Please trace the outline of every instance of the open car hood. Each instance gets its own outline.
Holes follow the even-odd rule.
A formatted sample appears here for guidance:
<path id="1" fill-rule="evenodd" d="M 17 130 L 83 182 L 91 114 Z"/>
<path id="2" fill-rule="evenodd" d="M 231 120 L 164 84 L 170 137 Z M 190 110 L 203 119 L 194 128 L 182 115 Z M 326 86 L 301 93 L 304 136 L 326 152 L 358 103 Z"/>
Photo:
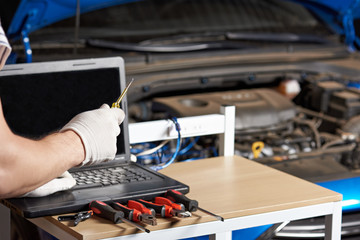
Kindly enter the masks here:
<path id="1" fill-rule="evenodd" d="M 63 0 L 21 0 L 7 30 L 7 34 L 10 39 L 17 39 L 21 37 L 23 33 L 27 34 L 51 24 L 76 15 L 78 9 L 80 14 L 91 11 L 112 6 L 142 0 L 89 0 L 85 1 Z M 355 46 L 360 46 L 359 38 L 356 35 L 354 24 L 360 19 L 360 0 L 344 0 L 340 1 L 334 0 L 285 0 L 296 2 L 302 4 L 324 22 L 336 33 L 345 37 L 346 44 L 351 48 L 355 48 Z M 81 4 L 77 7 L 77 2 Z"/>
<path id="2" fill-rule="evenodd" d="M 352 50 L 359 49 L 360 45 L 359 32 L 356 33 L 355 25 L 359 25 L 360 19 L 360 0 L 345 0 L 341 1 L 333 0 L 291 0 L 291 1 L 300 3 L 313 13 L 322 21 L 328 25 L 335 33 L 344 37 L 346 45 Z"/>
<path id="3" fill-rule="evenodd" d="M 29 33 L 37 30 L 54 23 L 74 16 L 76 15 L 78 8 L 80 14 L 120 4 L 137 1 L 138 0 L 88 0 L 84 1 L 68 0 L 21 0 L 13 17 L 7 31 L 7 34 L 10 39 L 17 39 L 21 37 L 24 32 Z M 80 3 L 79 8 L 76 2 Z"/>
<path id="4" fill-rule="evenodd" d="M 32 62 L 32 51 L 30 45 L 31 36 L 30 33 L 62 20 L 76 16 L 84 13 L 109 7 L 138 1 L 146 1 L 144 0 L 90 0 L 84 1 L 76 0 L 20 0 L 13 17 L 7 27 L 6 32 L 10 41 L 22 40 L 25 50 L 26 58 L 26 62 Z M 346 45 L 350 51 L 360 50 L 360 33 L 356 31 L 355 24 L 360 25 L 360 0 L 345 0 L 341 1 L 331 0 L 282 0 L 294 2 L 301 4 L 305 7 L 324 23 L 336 34 L 342 37 Z"/>

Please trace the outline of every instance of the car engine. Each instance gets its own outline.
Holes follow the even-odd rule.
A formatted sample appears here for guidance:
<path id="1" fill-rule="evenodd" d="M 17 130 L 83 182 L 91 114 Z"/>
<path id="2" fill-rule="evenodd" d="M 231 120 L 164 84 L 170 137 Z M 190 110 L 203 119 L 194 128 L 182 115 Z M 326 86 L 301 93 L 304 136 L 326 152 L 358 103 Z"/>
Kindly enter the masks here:
<path id="1" fill-rule="evenodd" d="M 359 168 L 360 154 L 358 144 L 358 135 L 360 131 L 359 111 L 360 101 L 360 92 L 355 82 L 335 78 L 331 75 L 309 75 L 304 79 L 284 78 L 277 85 L 269 88 L 256 87 L 247 89 L 179 95 L 167 97 L 155 97 L 150 101 L 130 104 L 129 116 L 139 122 L 139 116 L 149 115 L 150 111 L 152 119 L 163 119 L 170 115 L 178 117 L 183 117 L 217 113 L 222 105 L 234 105 L 236 109 L 235 132 L 235 154 L 263 163 L 306 179 L 314 181 L 325 180 L 330 176 L 347 174 L 351 171 Z M 216 137 L 200 137 L 192 145 L 196 150 L 184 152 L 178 156 L 178 160 L 193 159 L 200 157 L 210 157 L 216 155 L 216 151 L 209 150 L 209 146 L 217 142 Z M 297 90 L 298 94 L 292 94 L 283 90 L 290 85 Z M 183 143 L 195 141 L 187 140 Z M 146 161 L 151 164 L 155 162 Z"/>

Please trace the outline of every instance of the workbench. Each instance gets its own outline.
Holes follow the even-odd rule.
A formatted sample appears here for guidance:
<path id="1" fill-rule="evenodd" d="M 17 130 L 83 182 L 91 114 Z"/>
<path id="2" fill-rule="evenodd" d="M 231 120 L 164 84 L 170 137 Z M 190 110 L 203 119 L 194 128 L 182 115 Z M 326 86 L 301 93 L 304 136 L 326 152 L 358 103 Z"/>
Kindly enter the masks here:
<path id="1" fill-rule="evenodd" d="M 218 220 L 214 217 L 201 211 L 193 212 L 192 217 L 182 219 L 178 218 L 172 218 L 166 219 L 158 218 L 158 225 L 154 226 L 145 225 L 151 232 L 145 233 L 125 223 L 113 224 L 109 221 L 95 216 L 72 228 L 71 222 L 58 222 L 57 216 L 53 216 L 30 219 L 29 220 L 46 231 L 61 239 L 98 239 L 102 238 L 115 239 L 178 239 L 206 235 L 210 235 L 210 239 L 231 239 L 231 232 L 234 230 L 312 217 L 325 216 L 326 234 L 326 239 L 341 239 L 341 205 L 342 195 L 309 182 L 238 156 L 202 159 L 190 162 L 175 163 L 160 172 L 190 185 L 190 192 L 186 196 L 198 200 L 199 206 L 225 218 L 224 222 Z"/>

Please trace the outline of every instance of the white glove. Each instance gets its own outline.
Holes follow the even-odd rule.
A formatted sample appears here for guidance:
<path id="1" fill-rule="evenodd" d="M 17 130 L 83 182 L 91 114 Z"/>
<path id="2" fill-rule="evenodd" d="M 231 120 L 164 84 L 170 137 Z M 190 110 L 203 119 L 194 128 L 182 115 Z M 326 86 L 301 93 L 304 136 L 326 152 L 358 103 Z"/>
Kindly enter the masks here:
<path id="1" fill-rule="evenodd" d="M 61 132 L 68 130 L 73 130 L 79 135 L 85 148 L 85 159 L 80 166 L 89 165 L 109 161 L 114 159 L 117 149 L 116 143 L 117 137 L 120 133 L 120 129 L 119 125 L 123 122 L 125 115 L 121 109 L 117 108 L 111 108 L 106 104 L 104 104 L 98 109 L 81 113 L 77 115 L 61 129 Z"/>
<path id="2" fill-rule="evenodd" d="M 7 59 L 10 54 L 11 50 L 11 48 L 9 44 L 3 29 L 1 26 L 1 21 L 0 23 L 0 70 L 2 69 L 5 64 Z"/>
<path id="3" fill-rule="evenodd" d="M 61 191 L 67 190 L 71 188 L 76 185 L 76 181 L 71 175 L 68 171 L 66 171 L 59 177 L 52 180 L 36 189 L 21 196 L 22 197 L 41 197 L 49 195 L 56 192 Z"/>

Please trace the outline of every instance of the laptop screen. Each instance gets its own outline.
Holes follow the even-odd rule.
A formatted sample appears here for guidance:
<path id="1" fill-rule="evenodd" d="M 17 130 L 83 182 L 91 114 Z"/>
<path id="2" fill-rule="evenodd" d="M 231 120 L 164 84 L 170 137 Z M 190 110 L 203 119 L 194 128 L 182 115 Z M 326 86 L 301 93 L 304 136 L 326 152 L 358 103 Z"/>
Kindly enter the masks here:
<path id="1" fill-rule="evenodd" d="M 14 133 L 22 136 L 36 139 L 58 130 L 73 118 L 77 114 L 82 112 L 99 108 L 104 102 L 110 105 L 119 97 L 122 87 L 120 78 L 121 76 L 119 67 L 107 67 L 95 68 L 91 65 L 87 68 L 82 67 L 78 69 L 71 67 L 66 70 L 58 70 L 62 68 L 58 66 L 56 71 L 52 71 L 52 67 L 46 67 L 46 63 L 37 63 L 33 64 L 29 64 L 18 70 L 13 70 L 10 74 L 0 75 L 0 94 L 5 118 L 9 126 Z M 121 124 L 121 133 L 118 138 L 117 145 L 117 155 L 125 155 L 128 147 L 127 142 L 127 130 L 124 131 L 124 124 Z M 25 74 L 27 68 L 32 69 L 29 74 Z M 33 71 L 34 68 L 40 67 L 40 71 Z M 123 109 L 126 105 L 122 104 Z"/>

